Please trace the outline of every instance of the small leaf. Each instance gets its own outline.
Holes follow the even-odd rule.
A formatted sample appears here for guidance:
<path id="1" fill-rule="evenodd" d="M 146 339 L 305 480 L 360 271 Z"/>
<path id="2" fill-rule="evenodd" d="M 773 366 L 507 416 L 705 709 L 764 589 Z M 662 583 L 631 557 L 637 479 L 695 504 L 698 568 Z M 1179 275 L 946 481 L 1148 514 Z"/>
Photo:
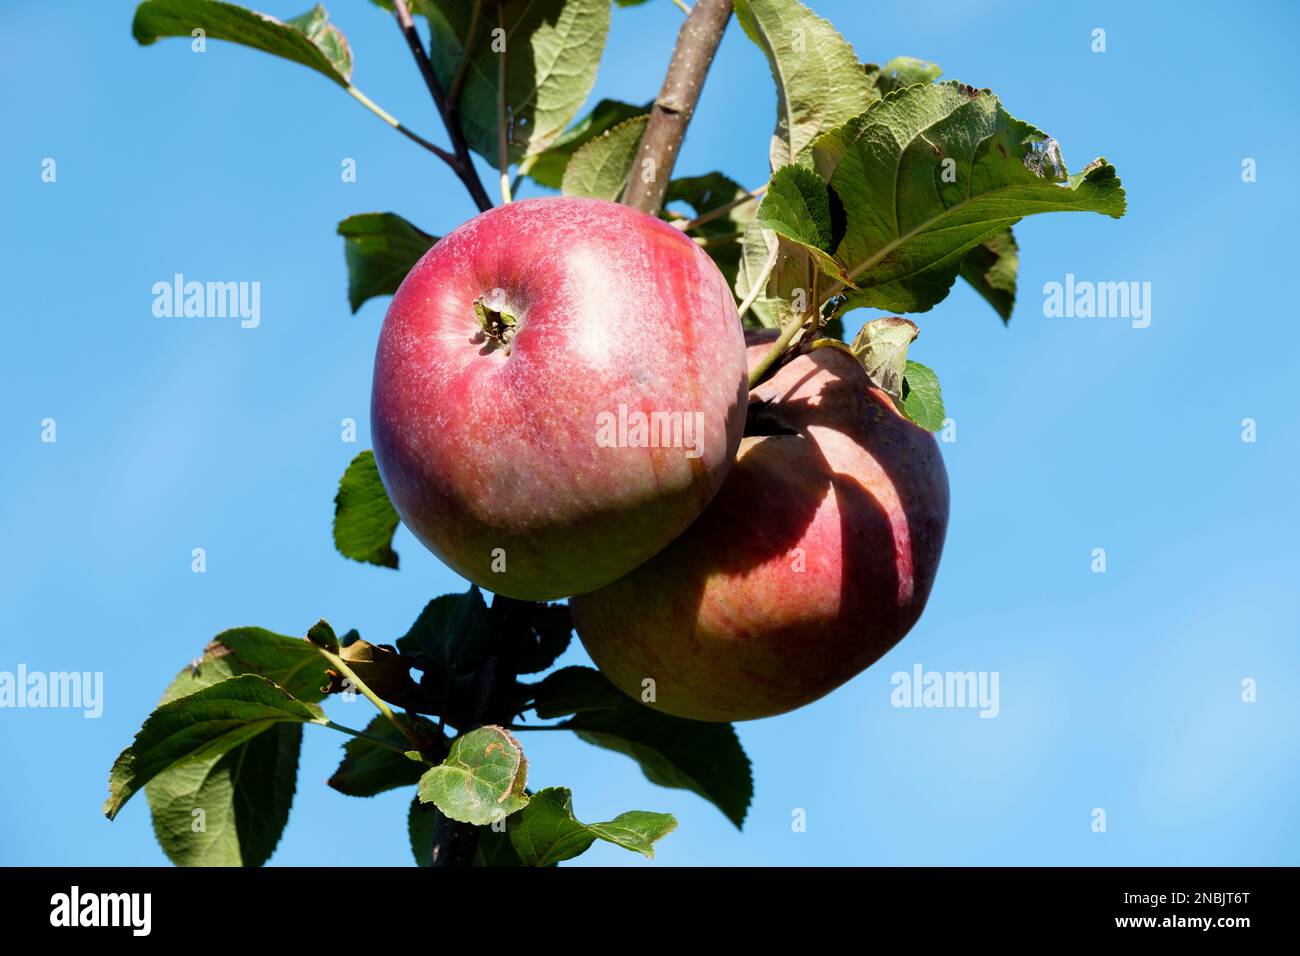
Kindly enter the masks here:
<path id="1" fill-rule="evenodd" d="M 339 640 L 331 625 L 325 620 L 321 619 L 308 630 L 306 638 L 309 642 L 333 654 L 337 654 L 340 649 Z"/>
<path id="2" fill-rule="evenodd" d="M 527 175 L 541 185 L 554 189 L 561 188 L 564 172 L 571 157 L 577 149 L 597 136 L 633 117 L 648 114 L 649 106 L 637 106 L 612 99 L 603 99 L 584 117 L 563 133 L 547 148 L 524 159 L 519 166 L 518 173 Z"/>
<path id="3" fill-rule="evenodd" d="M 426 771 L 419 782 L 419 799 L 426 803 L 433 803 L 450 819 L 482 826 L 487 825 L 524 807 L 529 799 L 525 793 L 527 763 L 520 746 L 513 736 L 501 727 L 485 725 L 455 740 L 444 763 Z"/>
<path id="4" fill-rule="evenodd" d="M 136 9 L 132 30 L 135 41 L 144 46 L 168 36 L 190 38 L 195 29 L 202 29 L 208 38 L 230 41 L 275 55 L 309 67 L 345 87 L 349 86 L 352 70 L 352 58 L 346 39 L 338 29 L 328 24 L 328 15 L 321 5 L 288 22 L 232 4 L 210 0 L 144 0 Z"/>
<path id="5" fill-rule="evenodd" d="M 895 317 L 889 317 L 869 321 L 863 325 L 850 348 L 862 364 L 873 384 L 889 394 L 896 404 L 901 402 L 904 370 L 906 365 L 908 348 L 920 332 L 911 320 Z"/>
<path id="6" fill-rule="evenodd" d="M 834 240 L 831 195 L 826 183 L 814 172 L 803 166 L 784 166 L 775 172 L 755 216 L 755 223 L 798 245 L 814 260 L 821 270 L 845 284 L 850 284 L 849 278 L 831 255 Z M 787 264 L 795 265 L 801 281 L 805 282 L 810 297 L 811 276 L 802 257 L 793 257 L 786 253 Z"/>
<path id="7" fill-rule="evenodd" d="M 527 866 L 548 866 L 577 856 L 586 851 L 597 838 L 653 858 L 653 844 L 677 827 L 673 815 L 636 811 L 625 813 L 606 823 L 583 824 L 574 817 L 571 791 L 566 788 L 546 788 L 533 795 L 528 804 L 507 826 L 510 839 L 521 861 Z"/>
<path id="8" fill-rule="evenodd" d="M 559 726 L 575 731 L 580 739 L 599 747 L 626 754 L 638 762 L 648 780 L 661 786 L 691 790 L 715 805 L 740 829 L 753 795 L 749 762 L 730 724 L 692 721 L 663 714 L 626 697 L 593 668 L 571 667 L 556 671 L 532 688 L 534 705 L 539 717 L 575 714 Z"/>
<path id="9" fill-rule="evenodd" d="M 570 643 L 573 627 L 571 615 L 568 606 L 563 604 L 537 604 L 529 607 L 524 628 L 516 645 L 514 660 L 515 672 L 519 674 L 535 673 L 547 669 L 563 653 Z"/>
<path id="10" fill-rule="evenodd" d="M 412 660 L 383 645 L 375 645 L 358 638 L 342 649 L 340 655 L 361 682 L 383 700 L 392 705 L 418 713 L 437 713 L 437 703 L 411 677 Z"/>
<path id="11" fill-rule="evenodd" d="M 406 736 L 383 716 L 376 716 L 364 730 L 368 737 L 386 741 L 391 748 L 364 737 L 352 738 L 344 746 L 344 758 L 327 783 L 333 789 L 350 796 L 367 797 L 396 788 L 416 785 L 428 766 L 393 749 L 409 746 Z M 438 737 L 437 727 L 430 721 L 419 719 L 417 726 L 432 740 Z"/>
<path id="12" fill-rule="evenodd" d="M 906 416 L 922 428 L 932 432 L 939 431 L 943 426 L 945 414 L 939 383 L 936 375 L 930 368 L 920 363 L 908 360 L 903 383 L 903 392 L 901 410 Z"/>
<path id="13" fill-rule="evenodd" d="M 985 300 L 989 302 L 1005 322 L 1010 321 L 1016 294 L 1019 257 L 1018 246 L 1011 230 L 1007 229 L 973 248 L 962 261 L 960 274 Z"/>
<path id="14" fill-rule="evenodd" d="M 912 85 L 934 83 L 942 74 L 942 68 L 931 62 L 908 56 L 900 56 L 891 60 L 881 68 L 867 66 L 866 71 L 876 90 L 880 96 Z"/>
<path id="15" fill-rule="evenodd" d="M 104 814 L 112 820 L 131 796 L 157 775 L 186 762 L 218 757 L 278 723 L 324 722 L 319 709 L 299 701 L 265 678 L 249 674 L 228 679 L 163 705 L 147 718 L 132 745 L 117 758 L 110 776 L 110 794 L 104 806 Z"/>
<path id="16" fill-rule="evenodd" d="M 561 188 L 564 195 L 579 196 L 615 201 L 621 196 L 631 174 L 640 141 L 648 121 L 648 115 L 629 119 L 585 143 L 574 152 L 565 169 Z"/>
<path id="17" fill-rule="evenodd" d="M 338 224 L 337 233 L 345 239 L 344 251 L 348 272 L 348 292 L 351 309 L 355 314 L 369 298 L 394 294 L 401 282 L 417 262 L 437 241 L 437 237 L 427 234 L 401 217 L 391 213 L 365 213 L 351 216 Z"/>
<path id="18" fill-rule="evenodd" d="M 814 172 L 799 166 L 785 166 L 775 172 L 756 216 L 760 224 L 803 245 L 825 252 L 831 252 L 832 232 L 829 196 L 826 185 Z"/>
<path id="19" fill-rule="evenodd" d="M 391 542 L 400 519 L 383 486 L 373 452 L 366 450 L 357 455 L 345 471 L 336 494 L 333 533 L 336 549 L 344 556 L 358 561 L 396 569 L 399 563 L 398 555 L 392 550 Z"/>
<path id="20" fill-rule="evenodd" d="M 735 0 L 735 14 L 745 32 L 767 57 L 777 90 L 777 126 L 771 141 L 770 157 L 773 170 L 796 161 L 818 135 L 843 124 L 866 109 L 879 96 L 850 45 L 830 23 L 796 0 Z"/>
<path id="21" fill-rule="evenodd" d="M 352 54 L 347 40 L 341 30 L 329 23 L 329 16 L 324 6 L 317 4 L 310 10 L 285 22 L 305 36 L 322 52 L 338 74 L 346 79 L 350 79 L 353 68 Z"/>

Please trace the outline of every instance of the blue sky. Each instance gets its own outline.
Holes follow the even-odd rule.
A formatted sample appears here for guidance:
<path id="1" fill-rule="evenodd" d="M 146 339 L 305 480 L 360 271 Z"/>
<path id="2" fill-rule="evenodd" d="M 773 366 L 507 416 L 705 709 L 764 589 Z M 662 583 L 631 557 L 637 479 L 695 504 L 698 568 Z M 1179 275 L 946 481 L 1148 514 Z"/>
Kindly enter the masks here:
<path id="1" fill-rule="evenodd" d="M 912 355 L 938 371 L 958 439 L 943 446 L 953 492 L 949 539 L 930 608 L 911 635 L 875 666 L 827 698 L 792 715 L 738 726 L 755 771 L 756 796 L 743 834 L 697 796 L 648 784 L 632 762 L 556 733 L 526 737 L 533 786 L 571 786 L 580 818 L 599 821 L 633 808 L 674 812 L 681 827 L 659 845 L 663 864 L 1300 864 L 1300 666 L 1297 349 L 1294 278 L 1297 11 L 1293 4 L 914 2 L 814 2 L 868 61 L 910 54 L 940 62 L 949 77 L 998 92 L 1010 112 L 1056 136 L 1072 169 L 1102 154 L 1116 164 L 1128 194 L 1129 216 L 1051 215 L 1021 223 L 1020 301 L 1008 328 L 965 286 L 925 316 Z M 219 630 L 248 623 L 299 634 L 320 616 L 380 643 L 402 634 L 428 599 L 464 585 L 399 530 L 400 573 L 347 562 L 333 551 L 329 528 L 338 476 L 368 440 L 369 373 L 385 300 L 350 315 L 337 221 L 355 212 L 392 210 L 439 234 L 474 213 L 456 178 L 316 73 L 220 42 L 198 57 L 180 40 L 139 49 L 130 37 L 131 3 L 44 4 L 25 0 L 0 7 L 0 70 L 6 93 L 0 199 L 6 225 L 0 400 L 0 670 L 103 671 L 104 716 L 92 721 L 70 710 L 0 710 L 0 864 L 164 864 L 139 798 L 111 825 L 99 814 L 109 767 L 174 674 Z M 408 864 L 404 792 L 358 802 L 323 787 L 344 738 L 309 727 L 293 814 L 273 864 Z M 725 39 L 676 170 L 683 175 L 721 169 L 748 185 L 764 182 L 775 97 L 761 56 L 734 24 Z M 446 142 L 395 25 L 368 2 L 331 6 L 354 48 L 357 85 L 414 129 Z M 608 54 L 593 94 L 643 102 L 656 92 L 681 15 L 667 0 L 614 12 Z M 261 325 L 153 316 L 151 286 L 174 275 L 261 282 Z M 919 664 L 927 670 L 998 672 L 1000 714 L 892 708 L 890 676 Z M 1082 280 L 1150 282 L 1152 322 L 1044 316 L 1042 287 L 1070 273 Z M 641 858 L 602 843 L 580 862 L 641 865 Z M 264 0 L 267 13 L 295 16 L 307 2 Z M 359 727 L 368 717 L 332 702 L 333 717 Z M 339 440 L 345 417 L 359 421 L 358 444 Z M 207 573 L 190 573 L 192 548 L 207 549 Z M 358 182 L 339 181 L 343 158 L 357 160 Z M 44 418 L 57 420 L 57 443 L 40 441 Z M 57 182 L 41 182 L 44 158 L 57 160 Z M 1256 419 L 1257 442 L 1242 442 L 1242 419 Z M 1106 29 L 1106 53 L 1090 51 L 1095 27 Z M 1092 572 L 1093 548 L 1106 549 L 1106 573 Z M 1246 157 L 1257 161 L 1257 182 L 1241 181 Z M 1256 703 L 1240 700 L 1246 678 L 1257 681 Z M 1093 808 L 1105 809 L 1106 832 L 1093 832 Z M 576 641 L 563 663 L 586 662 Z"/>

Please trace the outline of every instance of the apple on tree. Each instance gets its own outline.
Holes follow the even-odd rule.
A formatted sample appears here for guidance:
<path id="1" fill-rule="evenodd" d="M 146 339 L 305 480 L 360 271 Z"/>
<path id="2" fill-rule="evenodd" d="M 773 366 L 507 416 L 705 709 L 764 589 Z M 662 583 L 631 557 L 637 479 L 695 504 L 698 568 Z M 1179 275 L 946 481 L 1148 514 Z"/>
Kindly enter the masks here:
<path id="1" fill-rule="evenodd" d="M 371 413 L 375 456 L 384 486 L 403 521 L 430 550 L 458 573 L 493 592 L 528 601 L 553 599 L 590 591 L 619 578 L 661 550 L 699 515 L 722 484 L 740 443 L 747 402 L 745 345 L 732 290 L 710 258 L 682 231 L 627 206 L 591 199 L 556 197 L 514 202 L 483 213 L 441 239 L 406 276 L 387 313 L 377 347 Z"/>
<path id="2" fill-rule="evenodd" d="M 681 537 L 626 577 L 570 602 L 577 633 L 602 672 L 625 693 L 676 716 L 713 721 L 752 719 L 784 713 L 819 698 L 866 668 L 902 639 L 921 614 L 933 584 L 945 536 L 949 503 L 947 476 L 934 436 L 900 414 L 888 393 L 873 385 L 859 360 L 839 348 L 819 348 L 793 358 L 753 391 L 738 459 L 717 497 Z M 747 334 L 750 364 L 762 358 L 778 335 L 773 329 Z M 654 680 L 654 700 L 641 696 L 645 679 Z"/>

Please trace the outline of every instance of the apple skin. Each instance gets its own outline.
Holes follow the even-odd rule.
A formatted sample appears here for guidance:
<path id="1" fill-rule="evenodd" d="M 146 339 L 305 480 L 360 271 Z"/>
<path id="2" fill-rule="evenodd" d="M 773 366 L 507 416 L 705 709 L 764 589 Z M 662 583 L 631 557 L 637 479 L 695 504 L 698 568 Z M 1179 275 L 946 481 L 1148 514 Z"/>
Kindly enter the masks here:
<path id="1" fill-rule="evenodd" d="M 862 671 L 903 638 L 921 614 L 933 584 L 945 536 L 950 498 L 946 473 L 935 437 L 900 415 L 888 395 L 873 386 L 852 355 L 822 347 L 790 361 L 752 393 L 749 420 L 736 465 L 706 512 L 668 548 L 614 584 L 570 601 L 576 631 L 601 672 L 628 695 L 641 700 L 644 678 L 655 680 L 655 709 L 708 722 L 753 719 L 784 713 L 818 699 Z M 766 353 L 777 332 L 748 333 L 750 364 Z"/>
<path id="2" fill-rule="evenodd" d="M 598 200 L 558 197 L 518 201 L 483 213 L 442 238 L 412 269 L 395 294 L 378 340 L 371 405 L 372 438 L 381 479 L 399 515 L 420 541 L 452 569 L 482 587 L 512 598 L 541 601 L 594 590 L 626 573 L 666 546 L 698 516 L 720 487 L 735 457 L 746 415 L 746 350 L 734 298 L 726 281 L 708 256 L 679 229 L 627 207 Z M 639 439 L 635 432 L 618 448 L 618 431 L 598 428 L 623 406 L 630 412 L 681 412 L 703 428 L 698 440 L 682 430 L 676 447 L 626 447 Z M 508 350 L 484 335 L 476 300 L 518 319 Z"/>

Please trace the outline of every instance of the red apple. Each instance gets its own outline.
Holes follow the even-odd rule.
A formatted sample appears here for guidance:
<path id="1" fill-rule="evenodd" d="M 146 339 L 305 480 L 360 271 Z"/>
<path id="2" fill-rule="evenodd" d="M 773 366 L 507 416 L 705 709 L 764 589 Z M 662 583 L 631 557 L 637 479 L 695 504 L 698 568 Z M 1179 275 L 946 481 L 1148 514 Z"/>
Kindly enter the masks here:
<path id="1" fill-rule="evenodd" d="M 934 437 L 901 415 L 887 394 L 872 386 L 859 362 L 842 351 L 822 347 L 792 360 L 751 394 L 747 428 L 736 463 L 717 497 L 695 523 L 669 547 L 619 581 L 570 602 L 576 629 L 596 665 L 625 693 L 642 700 L 645 679 L 654 680 L 654 707 L 682 717 L 714 721 L 751 719 L 782 713 L 816 700 L 872 664 L 906 634 L 920 615 L 933 584 L 946 531 L 949 502 L 946 472 Z M 771 331 L 749 334 L 749 362 L 761 358 L 777 335 Z"/>
<path id="2" fill-rule="evenodd" d="M 375 364 L 371 417 L 375 454 L 383 484 L 403 521 L 431 551 L 457 572 L 488 590 L 516 598 L 541 601 L 589 591 L 615 580 L 665 547 L 699 515 L 721 485 L 734 459 L 746 415 L 746 357 L 743 335 L 730 287 L 708 256 L 680 230 L 625 206 L 580 198 L 542 198 L 508 204 L 480 215 L 441 239 L 412 269 L 394 296 L 380 334 Z"/>

